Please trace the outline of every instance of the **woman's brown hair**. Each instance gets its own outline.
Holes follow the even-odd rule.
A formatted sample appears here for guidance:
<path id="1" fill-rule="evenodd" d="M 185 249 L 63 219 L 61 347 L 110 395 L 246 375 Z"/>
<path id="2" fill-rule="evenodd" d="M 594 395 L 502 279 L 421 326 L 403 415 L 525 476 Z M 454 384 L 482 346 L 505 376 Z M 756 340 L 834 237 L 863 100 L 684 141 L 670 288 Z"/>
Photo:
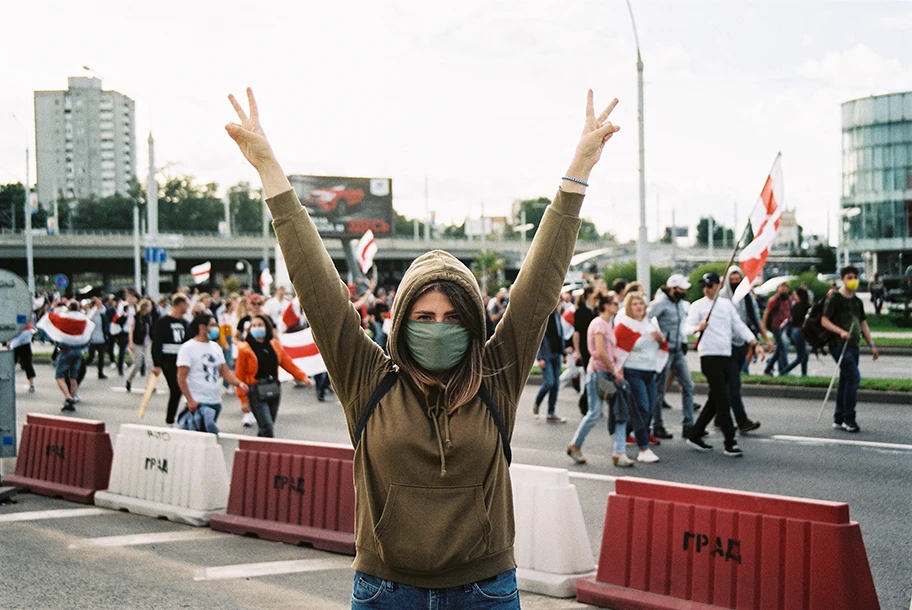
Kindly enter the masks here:
<path id="1" fill-rule="evenodd" d="M 632 313 L 632 303 L 637 300 L 641 301 L 646 306 L 646 300 L 640 292 L 633 291 L 628 293 L 625 297 L 624 302 L 624 311 L 626 316 L 635 319 Z M 645 319 L 645 313 L 644 316 Z"/>
<path id="2" fill-rule="evenodd" d="M 439 292 L 448 298 L 459 316 L 460 323 L 465 327 L 469 334 L 469 345 L 466 353 L 458 365 L 451 370 L 439 373 L 433 373 L 423 370 L 412 357 L 408 348 L 401 350 L 401 367 L 427 396 L 432 388 L 439 385 L 444 385 L 443 405 L 448 413 L 452 413 L 460 406 L 469 402 L 478 392 L 482 379 L 482 360 L 485 336 L 485 328 L 481 325 L 476 305 L 465 289 L 452 281 L 436 281 L 426 285 L 416 294 L 408 305 L 407 316 L 415 302 L 422 296 L 431 292 Z M 407 346 L 405 323 L 399 326 L 398 341 Z"/>

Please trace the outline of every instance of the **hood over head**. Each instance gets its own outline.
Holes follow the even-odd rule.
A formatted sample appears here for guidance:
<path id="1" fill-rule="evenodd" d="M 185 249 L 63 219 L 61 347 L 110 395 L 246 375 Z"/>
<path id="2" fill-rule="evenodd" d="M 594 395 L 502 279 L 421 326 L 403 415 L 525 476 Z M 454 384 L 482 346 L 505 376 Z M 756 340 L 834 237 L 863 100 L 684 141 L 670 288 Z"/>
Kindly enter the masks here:
<path id="1" fill-rule="evenodd" d="M 410 307 L 416 296 L 425 285 L 437 281 L 450 281 L 465 289 L 474 305 L 480 328 L 485 329 L 485 311 L 479 286 L 474 276 L 468 267 L 451 254 L 442 250 L 432 250 L 415 259 L 409 267 L 399 285 L 391 312 L 392 325 L 388 341 L 389 354 L 394 363 L 401 367 L 403 360 L 402 354 L 408 349 L 404 341 L 400 341 L 401 329 L 406 320 Z"/>
<path id="2" fill-rule="evenodd" d="M 733 296 L 733 291 L 730 285 L 730 277 L 733 272 L 739 273 L 742 277 L 742 281 L 746 281 L 744 273 L 740 267 L 732 264 L 726 272 L 721 284 L 721 288 L 719 294 L 722 297 L 731 300 Z"/>

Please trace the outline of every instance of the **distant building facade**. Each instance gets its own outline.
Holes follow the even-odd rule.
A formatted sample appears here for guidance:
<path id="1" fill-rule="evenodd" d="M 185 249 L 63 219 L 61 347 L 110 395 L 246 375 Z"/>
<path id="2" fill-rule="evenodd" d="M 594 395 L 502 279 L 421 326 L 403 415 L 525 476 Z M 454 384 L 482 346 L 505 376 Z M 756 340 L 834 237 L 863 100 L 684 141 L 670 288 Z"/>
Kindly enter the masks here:
<path id="1" fill-rule="evenodd" d="M 773 245 L 773 249 L 792 252 L 798 250 L 802 247 L 800 234 L 795 211 L 786 209 L 781 213 L 779 228 L 776 233 Z"/>
<path id="2" fill-rule="evenodd" d="M 115 91 L 103 90 L 101 80 L 93 77 L 69 77 L 66 91 L 38 91 L 34 92 L 36 136 L 37 197 L 41 204 L 49 204 L 58 199 L 72 200 L 107 197 L 118 193 L 127 195 L 136 173 L 135 105 L 132 99 Z"/>
<path id="3" fill-rule="evenodd" d="M 847 244 L 851 261 L 864 264 L 868 277 L 876 273 L 895 273 L 912 263 L 912 91 L 856 99 L 842 104 L 842 149 L 843 153 L 841 215 L 839 231 L 842 243 L 848 235 Z"/>

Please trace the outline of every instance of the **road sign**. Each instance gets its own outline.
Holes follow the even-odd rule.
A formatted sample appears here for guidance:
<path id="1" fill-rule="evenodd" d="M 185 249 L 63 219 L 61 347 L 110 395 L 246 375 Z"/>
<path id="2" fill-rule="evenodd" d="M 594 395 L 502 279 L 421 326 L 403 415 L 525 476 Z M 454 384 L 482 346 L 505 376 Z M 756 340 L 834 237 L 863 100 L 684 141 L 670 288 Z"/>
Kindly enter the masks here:
<path id="1" fill-rule="evenodd" d="M 63 290 L 67 288 L 69 284 L 68 277 L 64 274 L 59 274 L 55 276 L 55 285 L 59 290 Z"/>
<path id="2" fill-rule="evenodd" d="M 143 236 L 143 243 L 145 247 L 170 248 L 174 249 L 179 248 L 183 248 L 183 234 L 160 234 L 153 236 L 147 234 Z"/>
<path id="3" fill-rule="evenodd" d="M 157 247 L 147 247 L 144 252 L 144 256 L 146 263 L 165 263 L 167 259 L 167 252 L 165 248 Z"/>

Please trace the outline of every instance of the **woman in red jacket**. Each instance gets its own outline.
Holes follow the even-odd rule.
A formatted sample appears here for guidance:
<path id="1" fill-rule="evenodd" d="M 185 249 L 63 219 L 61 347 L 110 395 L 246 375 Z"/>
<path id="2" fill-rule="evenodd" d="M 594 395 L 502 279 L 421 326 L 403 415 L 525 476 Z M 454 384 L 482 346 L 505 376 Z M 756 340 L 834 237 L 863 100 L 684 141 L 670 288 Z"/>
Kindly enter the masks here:
<path id="1" fill-rule="evenodd" d="M 273 326 L 267 315 L 253 314 L 246 341 L 240 343 L 235 368 L 235 375 L 250 387 L 246 396 L 251 410 L 258 424 L 258 437 L 274 437 L 274 427 L 281 395 L 278 379 L 278 367 L 280 366 L 297 379 L 312 388 L 312 384 L 305 373 L 297 367 L 274 336 Z M 238 392 L 238 396 L 244 401 L 245 396 Z"/>

